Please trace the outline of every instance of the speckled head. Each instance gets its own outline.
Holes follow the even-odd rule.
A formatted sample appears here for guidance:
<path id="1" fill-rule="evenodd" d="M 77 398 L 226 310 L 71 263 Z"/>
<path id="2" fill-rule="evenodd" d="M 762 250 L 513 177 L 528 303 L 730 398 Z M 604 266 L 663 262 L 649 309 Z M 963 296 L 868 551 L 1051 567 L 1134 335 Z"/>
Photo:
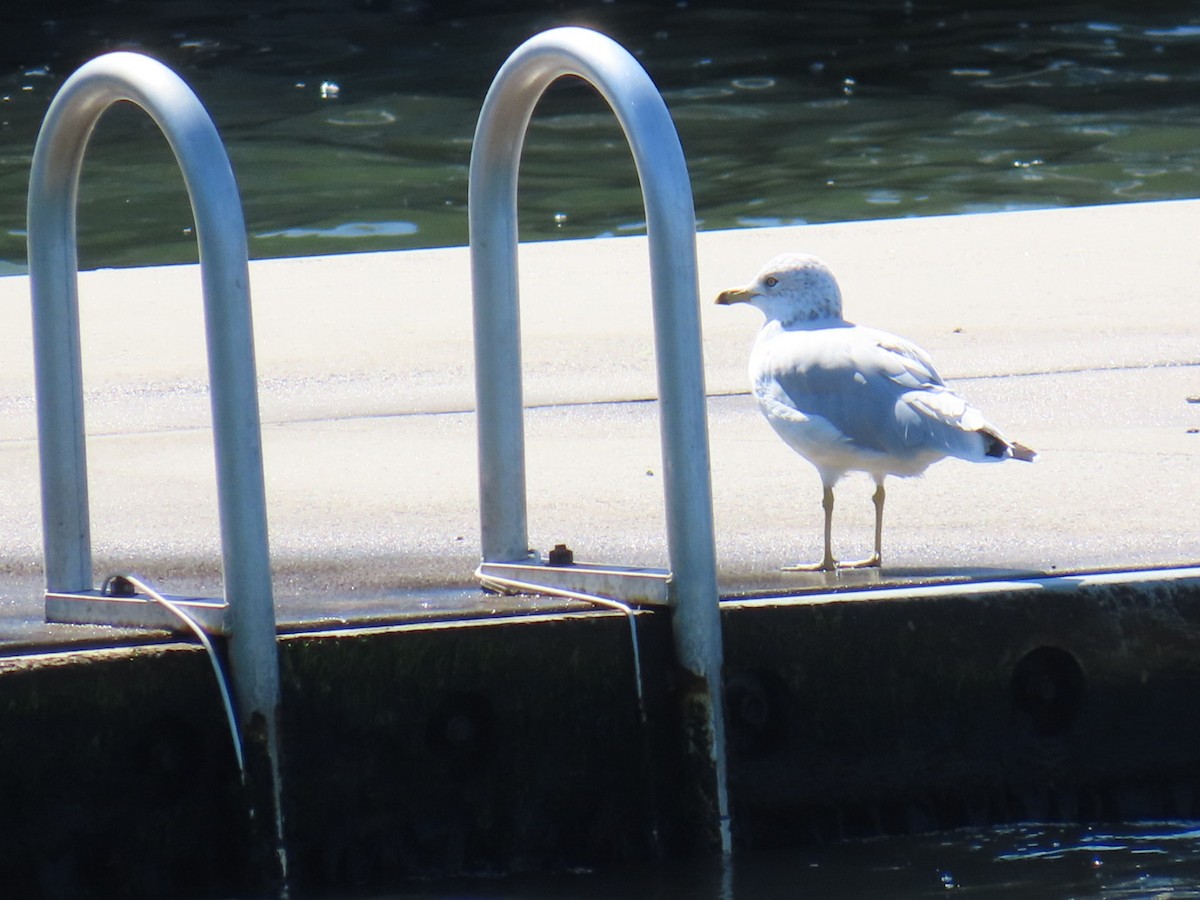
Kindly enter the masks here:
<path id="1" fill-rule="evenodd" d="M 836 280 L 827 266 L 815 256 L 795 253 L 788 253 L 777 256 L 765 265 L 748 285 L 722 292 L 715 301 L 719 304 L 750 303 L 761 310 L 769 320 L 777 320 L 784 325 L 799 323 L 842 319 L 842 299 Z"/>

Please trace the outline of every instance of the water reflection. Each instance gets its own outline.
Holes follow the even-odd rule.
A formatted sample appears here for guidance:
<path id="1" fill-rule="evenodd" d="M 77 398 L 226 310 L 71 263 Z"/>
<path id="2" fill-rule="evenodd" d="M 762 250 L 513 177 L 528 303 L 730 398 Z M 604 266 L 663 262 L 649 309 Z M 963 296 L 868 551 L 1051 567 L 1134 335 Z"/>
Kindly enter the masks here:
<path id="1" fill-rule="evenodd" d="M 1199 90 L 1200 15 L 1171 4 L 1109 9 L 873 2 L 815 5 L 632 2 L 563 9 L 533 2 L 503 8 L 478 0 L 443 3 L 312 3 L 296 9 L 255 3 L 217 5 L 130 0 L 118 5 L 69 4 L 53 22 L 18 16 L 6 59 L 21 40 L 20 60 L 0 80 L 0 259 L 23 259 L 24 188 L 36 129 L 52 94 L 77 63 L 104 50 L 130 46 L 158 56 L 184 74 L 210 109 L 229 146 L 244 197 L 254 256 L 463 244 L 466 238 L 466 168 L 478 105 L 494 72 L 513 48 L 536 31 L 559 24 L 587 24 L 608 32 L 635 52 L 661 87 L 676 120 L 693 175 L 698 217 L 709 230 L 765 221 L 811 222 L 1200 196 Z M 522 233 L 528 240 L 630 233 L 642 219 L 640 193 L 617 125 L 591 89 L 565 83 L 551 89 L 531 127 L 521 186 Z M 109 115 L 101 122 L 85 169 L 80 215 L 85 266 L 194 259 L 186 200 L 164 143 L 137 115 Z"/>

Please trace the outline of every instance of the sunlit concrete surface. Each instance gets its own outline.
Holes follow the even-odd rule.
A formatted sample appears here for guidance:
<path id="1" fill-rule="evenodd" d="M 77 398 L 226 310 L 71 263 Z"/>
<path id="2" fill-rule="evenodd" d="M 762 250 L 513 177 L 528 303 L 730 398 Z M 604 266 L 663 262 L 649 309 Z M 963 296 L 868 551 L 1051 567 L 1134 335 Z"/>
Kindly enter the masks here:
<path id="1" fill-rule="evenodd" d="M 719 572 L 724 592 L 870 584 L 882 581 L 1169 565 L 1200 559 L 1200 402 L 1200 263 L 1200 201 L 707 233 L 698 236 Z M 280 621 L 341 620 L 445 607 L 490 612 L 496 605 L 473 588 L 479 548 L 469 269 L 465 248 L 255 262 L 251 272 L 271 538 Z M 719 290 L 745 281 L 767 258 L 785 249 L 817 253 L 830 264 L 842 284 L 847 318 L 908 336 L 931 352 L 942 374 L 1007 434 L 1039 450 L 1038 463 L 979 466 L 947 460 L 915 480 L 889 479 L 883 572 L 833 576 L 780 574 L 779 565 L 820 558 L 820 485 L 814 469 L 779 442 L 746 393 L 746 359 L 761 317 L 752 309 L 713 306 Z M 581 561 L 666 565 L 647 254 L 642 237 L 525 245 L 521 249 L 530 543 L 539 550 L 567 542 Z M 220 592 L 220 564 L 198 271 L 183 267 L 85 272 L 80 280 L 93 539 L 98 574 L 133 570 L 170 592 Z M 28 279 L 15 275 L 0 284 L 0 640 L 69 639 L 79 628 L 40 625 L 40 531 Z M 838 487 L 834 553 L 851 559 L 869 551 L 873 518 L 868 479 L 852 475 Z"/>

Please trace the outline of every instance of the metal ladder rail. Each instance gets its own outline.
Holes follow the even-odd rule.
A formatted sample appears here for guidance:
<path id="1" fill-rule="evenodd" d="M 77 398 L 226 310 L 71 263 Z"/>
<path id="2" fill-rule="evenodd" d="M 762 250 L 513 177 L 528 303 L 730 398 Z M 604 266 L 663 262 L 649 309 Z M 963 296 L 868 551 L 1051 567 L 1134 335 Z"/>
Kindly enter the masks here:
<path id="1" fill-rule="evenodd" d="M 224 583 L 224 603 L 178 601 L 210 630 L 227 633 L 238 720 L 253 772 L 269 770 L 268 799 L 274 802 L 276 840 L 282 854 L 277 745 L 280 687 L 266 510 L 244 217 L 230 163 L 212 120 L 190 88 L 169 67 L 141 54 L 121 52 L 101 56 L 80 67 L 62 86 L 45 116 L 33 155 L 28 202 L 28 246 L 32 303 L 47 609 L 80 606 L 82 620 L 102 624 L 135 624 L 145 615 L 155 627 L 163 627 L 163 606 L 148 599 L 132 612 L 129 599 L 110 598 L 93 588 L 77 283 L 76 211 L 80 174 L 88 140 L 101 114 L 118 101 L 131 101 L 151 116 L 169 143 L 184 178 L 196 226 L 204 304 Z"/>
<path id="2" fill-rule="evenodd" d="M 540 565 L 528 548 L 517 259 L 517 178 L 522 145 L 535 105 L 551 82 L 565 75 L 579 76 L 598 90 L 616 114 L 633 154 L 647 214 L 670 573 L 666 579 L 678 660 L 694 677 L 693 712 L 707 734 L 697 736 L 713 783 L 700 788 L 713 812 L 720 849 L 730 850 L 721 681 L 722 654 L 695 245 L 695 219 L 690 184 L 680 142 L 664 102 L 645 70 L 617 42 L 589 29 L 570 27 L 549 30 L 522 44 L 501 67 L 486 96 L 475 132 L 469 175 L 469 223 L 473 289 L 483 562 L 479 573 L 486 584 L 488 572 L 554 588 L 554 568 Z M 623 580 L 624 572 L 610 568 L 596 574 L 606 587 Z M 627 570 L 636 582 L 646 573 Z"/>

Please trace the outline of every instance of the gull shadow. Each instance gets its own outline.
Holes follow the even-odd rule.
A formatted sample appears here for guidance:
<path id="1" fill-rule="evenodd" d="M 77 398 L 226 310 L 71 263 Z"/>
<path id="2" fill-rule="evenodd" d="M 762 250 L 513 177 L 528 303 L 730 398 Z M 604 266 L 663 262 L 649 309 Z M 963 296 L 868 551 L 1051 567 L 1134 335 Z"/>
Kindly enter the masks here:
<path id="1" fill-rule="evenodd" d="M 1046 577 L 1057 573 L 1029 567 L 1004 567 L 971 565 L 955 566 L 885 566 L 881 569 L 843 569 L 832 572 L 726 571 L 720 574 L 721 599 L 726 600 L 848 592 L 862 590 L 1023 580 Z"/>

